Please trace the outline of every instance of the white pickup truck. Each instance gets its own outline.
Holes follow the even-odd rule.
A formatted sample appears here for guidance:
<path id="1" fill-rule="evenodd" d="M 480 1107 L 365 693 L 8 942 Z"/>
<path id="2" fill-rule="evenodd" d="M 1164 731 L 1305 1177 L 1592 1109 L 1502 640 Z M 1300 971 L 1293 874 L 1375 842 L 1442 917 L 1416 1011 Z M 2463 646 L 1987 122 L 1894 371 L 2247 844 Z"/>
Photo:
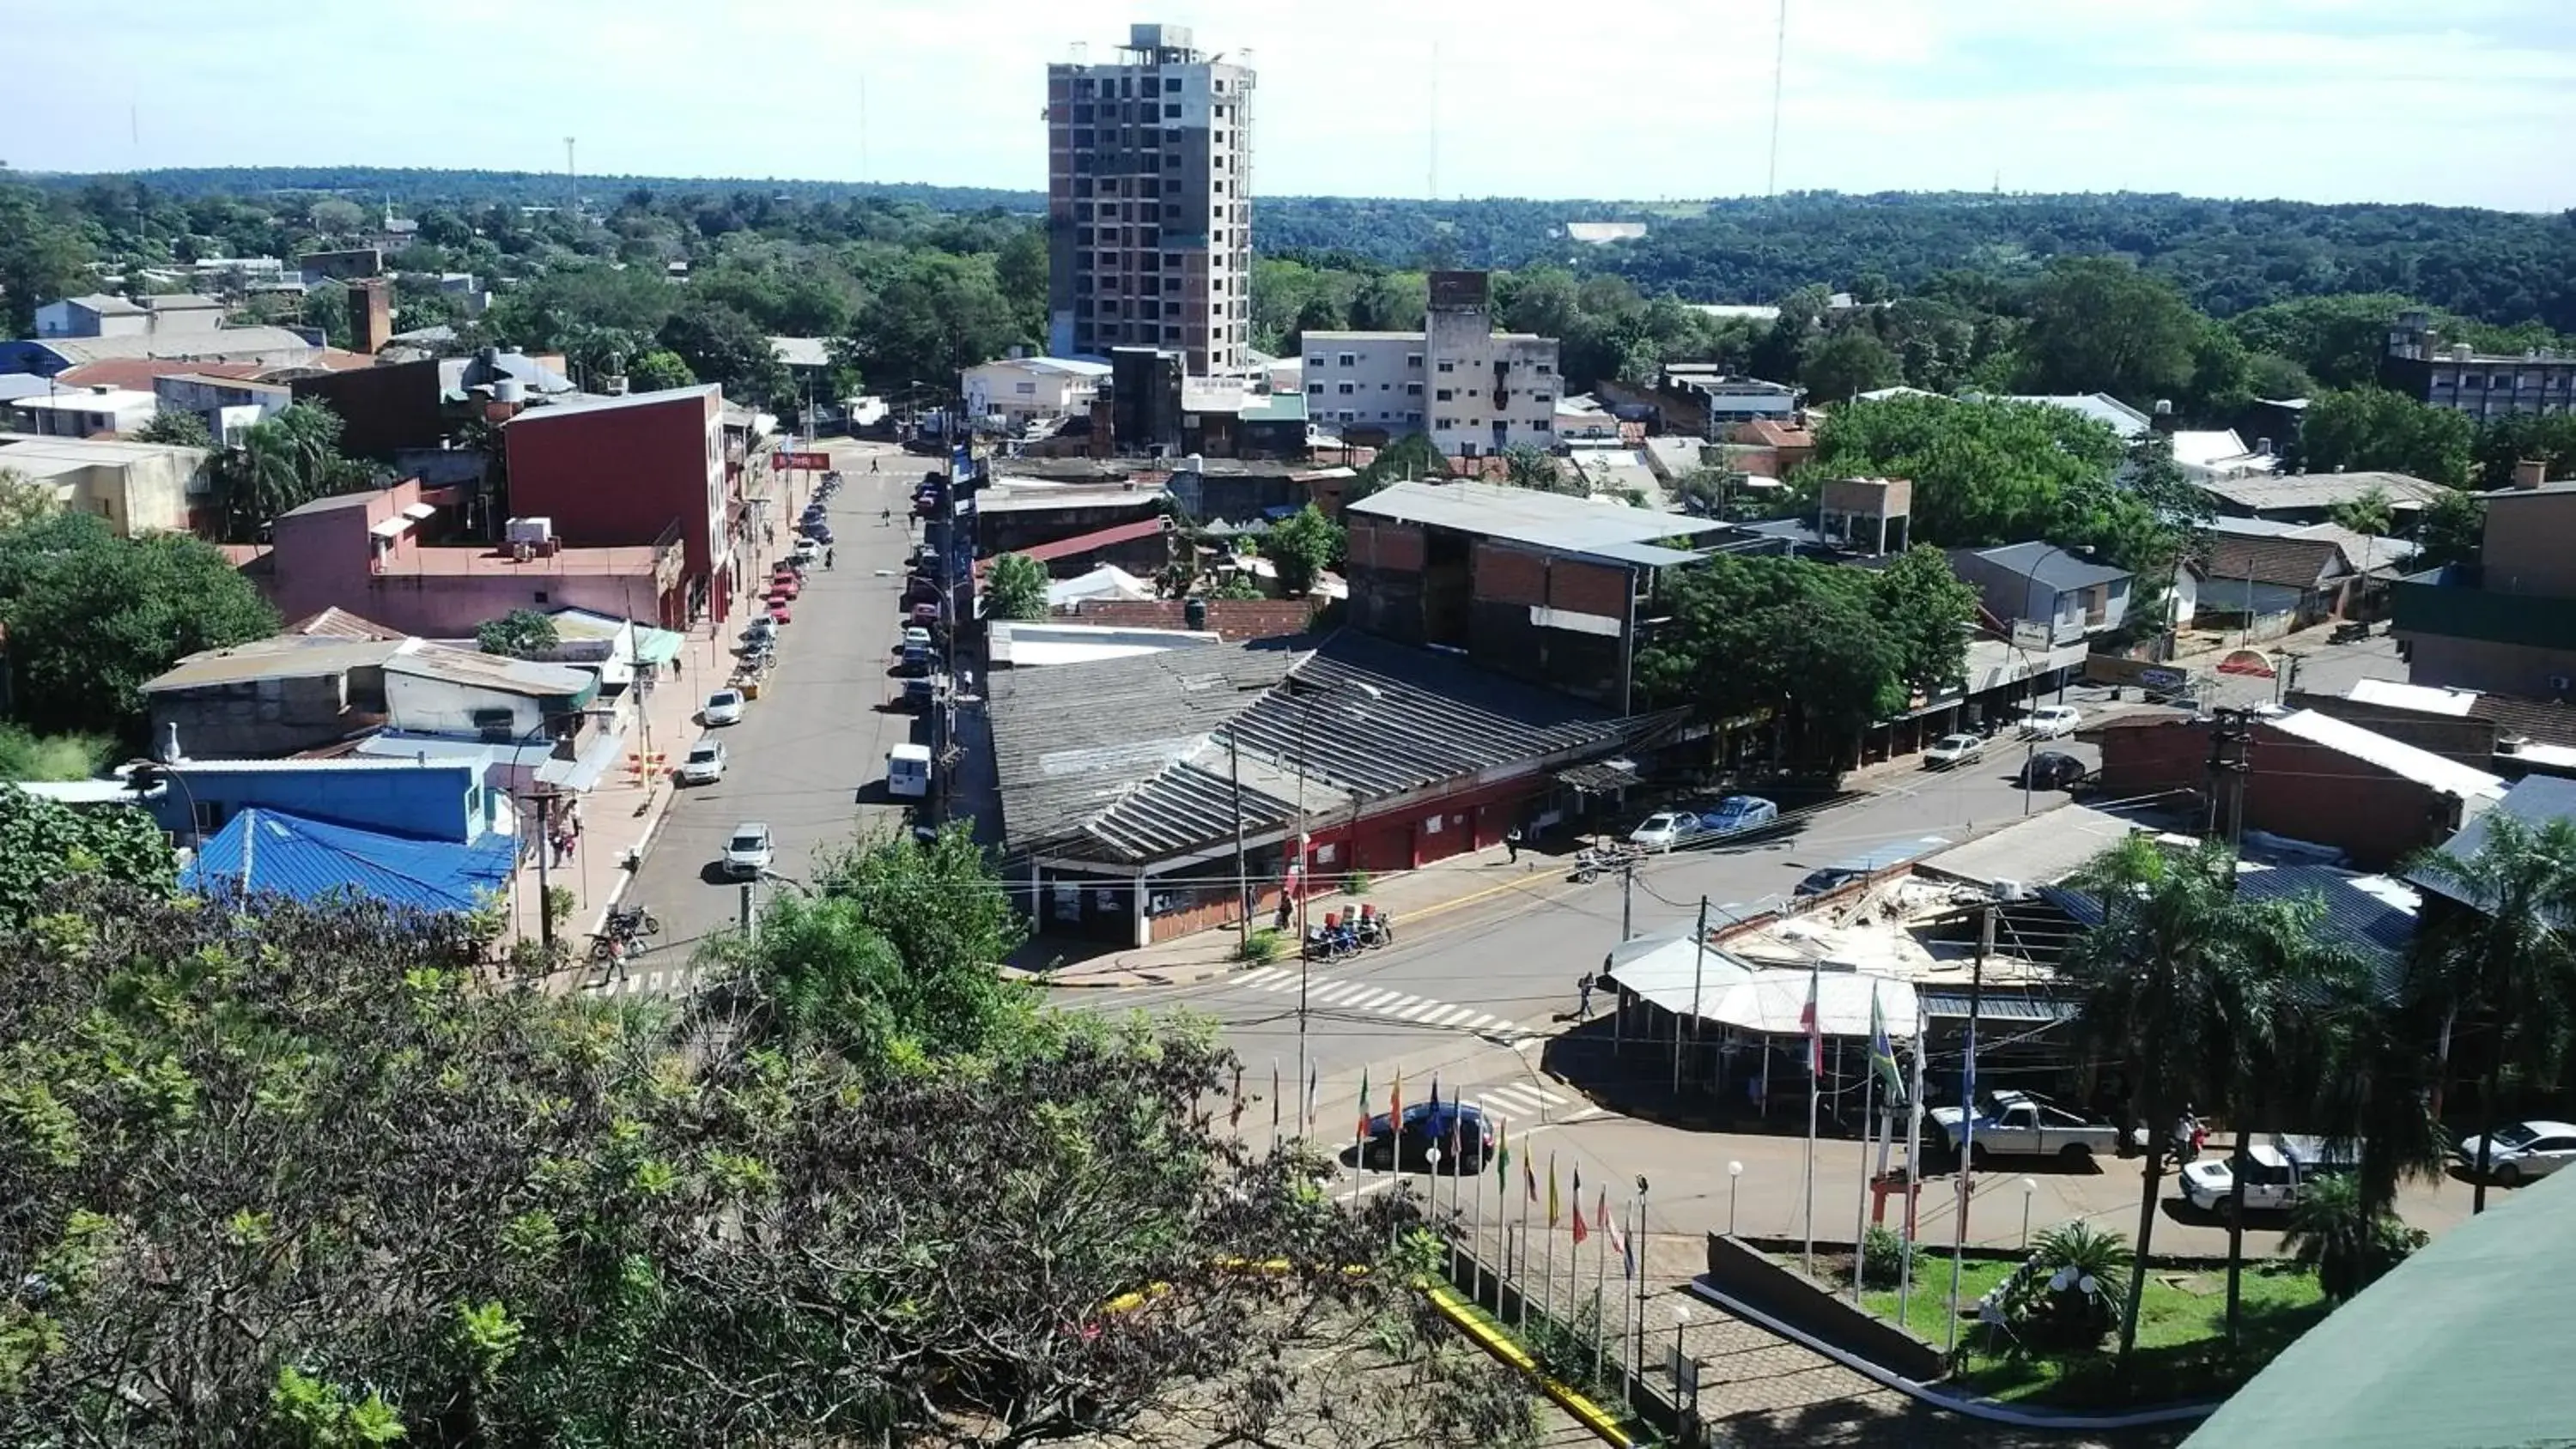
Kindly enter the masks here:
<path id="1" fill-rule="evenodd" d="M 2276 1134 L 2247 1148 L 2249 1167 L 2245 1183 L 2244 1206 L 2249 1213 L 2278 1212 L 2297 1205 L 2307 1186 L 2319 1176 L 2352 1172 L 2357 1165 L 2357 1147 L 2313 1136 Z M 2225 1217 L 2234 1210 L 2232 1153 L 2212 1152 L 2185 1166 L 2178 1172 L 2181 1194 L 2193 1207 Z"/>
<path id="2" fill-rule="evenodd" d="M 1928 1114 L 1945 1134 L 1952 1153 L 1968 1145 L 1979 1163 L 1990 1157 L 2054 1157 L 2073 1163 L 2117 1153 L 2119 1133 L 2115 1125 L 2082 1116 L 2038 1095 L 2012 1090 L 1999 1090 L 1978 1095 L 1972 1144 L 1969 1140 L 1967 1113 L 1960 1107 L 1934 1107 Z"/>

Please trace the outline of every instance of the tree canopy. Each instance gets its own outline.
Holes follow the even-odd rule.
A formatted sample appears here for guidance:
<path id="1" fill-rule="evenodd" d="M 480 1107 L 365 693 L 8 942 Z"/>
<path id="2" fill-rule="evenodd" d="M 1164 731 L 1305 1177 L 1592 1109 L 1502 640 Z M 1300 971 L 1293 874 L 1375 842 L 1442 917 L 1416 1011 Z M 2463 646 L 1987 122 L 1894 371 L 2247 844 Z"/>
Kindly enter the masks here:
<path id="1" fill-rule="evenodd" d="M 2108 427 L 2063 407 L 1995 401 L 1969 402 L 1937 397 L 1902 396 L 1854 403 L 1835 410 L 1817 432 L 1817 452 L 1811 466 L 1817 476 L 1882 476 L 1908 478 L 1913 482 L 1912 537 L 1946 547 L 1970 547 L 2066 536 L 2061 531 L 2084 503 L 2118 507 L 2101 489 L 2122 457 L 2120 441 Z"/>
<path id="2" fill-rule="evenodd" d="M 1004 553 L 992 559 L 983 587 L 988 615 L 1001 619 L 1032 620 L 1045 618 L 1049 612 L 1048 593 L 1049 576 L 1043 564 L 1022 554 Z"/>

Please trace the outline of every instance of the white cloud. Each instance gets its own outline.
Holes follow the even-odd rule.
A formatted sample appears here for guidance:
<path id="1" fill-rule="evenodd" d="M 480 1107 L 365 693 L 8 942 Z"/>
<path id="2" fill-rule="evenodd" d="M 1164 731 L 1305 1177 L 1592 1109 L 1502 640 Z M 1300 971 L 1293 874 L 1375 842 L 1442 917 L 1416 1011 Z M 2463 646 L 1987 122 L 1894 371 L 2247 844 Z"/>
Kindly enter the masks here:
<path id="1" fill-rule="evenodd" d="M 1008 0 L 547 0 L 370 0 L 365 24 L 318 23 L 309 4 L 243 0 L 211 26 L 174 0 L 32 8 L 13 19 L 13 165 L 62 169 L 295 162 L 555 168 L 574 133 L 585 173 L 857 177 L 883 178 L 1033 188 L 1043 181 L 1043 69 L 1082 43 L 1104 60 L 1138 17 L 1194 26 L 1200 42 L 1256 64 L 1260 191 L 1420 195 L 1437 117 L 1441 193 L 1645 198 L 1759 192 L 1767 170 L 1776 0 L 1639 0 L 1590 10 L 1529 0 L 1301 0 L 1297 5 Z M 2006 187 L 2426 200 L 2554 209 L 2576 199 L 2559 140 L 2576 129 L 2576 8 L 2555 0 L 1958 0 L 1791 0 L 1779 176 L 1783 186 L 1853 190 Z"/>

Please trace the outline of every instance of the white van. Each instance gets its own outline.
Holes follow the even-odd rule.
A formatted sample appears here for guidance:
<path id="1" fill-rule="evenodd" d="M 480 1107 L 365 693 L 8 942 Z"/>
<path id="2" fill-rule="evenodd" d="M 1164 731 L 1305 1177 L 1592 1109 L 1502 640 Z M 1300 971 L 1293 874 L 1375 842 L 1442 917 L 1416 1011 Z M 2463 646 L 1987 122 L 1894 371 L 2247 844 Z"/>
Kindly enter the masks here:
<path id="1" fill-rule="evenodd" d="M 899 798 L 924 798 L 928 794 L 931 761 L 928 747 L 918 744 L 907 743 L 894 746 L 888 753 L 886 779 L 889 795 Z"/>

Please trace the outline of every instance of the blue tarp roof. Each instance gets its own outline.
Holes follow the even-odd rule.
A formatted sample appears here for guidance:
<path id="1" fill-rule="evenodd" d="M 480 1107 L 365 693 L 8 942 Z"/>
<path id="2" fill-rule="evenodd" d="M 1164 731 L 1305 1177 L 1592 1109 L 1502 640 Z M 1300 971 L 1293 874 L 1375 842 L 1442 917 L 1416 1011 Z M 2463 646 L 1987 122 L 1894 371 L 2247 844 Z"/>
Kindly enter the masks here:
<path id="1" fill-rule="evenodd" d="M 399 905 L 437 911 L 467 911 L 479 905 L 478 893 L 507 891 L 516 859 L 515 839 L 491 833 L 471 844 L 416 839 L 333 825 L 261 807 L 245 808 L 201 847 L 182 884 L 198 891 L 226 888 L 245 893 L 268 891 L 308 900 L 344 889 Z"/>

